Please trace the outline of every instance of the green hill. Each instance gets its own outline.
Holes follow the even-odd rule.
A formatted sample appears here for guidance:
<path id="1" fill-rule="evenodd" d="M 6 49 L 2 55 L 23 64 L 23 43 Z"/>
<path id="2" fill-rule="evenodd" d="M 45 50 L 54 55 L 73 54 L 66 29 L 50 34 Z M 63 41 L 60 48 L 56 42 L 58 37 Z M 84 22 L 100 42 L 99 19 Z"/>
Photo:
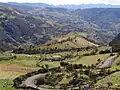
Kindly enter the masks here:
<path id="1" fill-rule="evenodd" d="M 92 42 L 86 39 L 87 35 L 88 34 L 77 32 L 73 32 L 75 33 L 70 33 L 66 35 L 58 36 L 60 37 L 54 37 L 51 41 L 47 42 L 44 46 L 43 44 L 42 47 L 47 48 L 53 48 L 57 47 L 59 49 L 65 49 L 69 48 L 67 49 L 76 48 L 90 47 L 93 46 L 100 46 L 96 44 L 95 44 Z"/>

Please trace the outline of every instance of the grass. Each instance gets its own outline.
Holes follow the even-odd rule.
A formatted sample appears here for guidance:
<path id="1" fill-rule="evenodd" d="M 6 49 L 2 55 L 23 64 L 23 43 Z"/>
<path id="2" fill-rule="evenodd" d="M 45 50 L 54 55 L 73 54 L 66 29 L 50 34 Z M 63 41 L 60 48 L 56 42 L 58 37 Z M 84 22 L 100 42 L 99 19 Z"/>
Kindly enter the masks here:
<path id="1" fill-rule="evenodd" d="M 8 53 L 6 53 L 0 53 L 0 90 L 15 90 L 12 86 L 13 82 L 12 82 L 14 78 L 19 77 L 17 76 L 22 75 L 26 73 L 31 72 L 34 70 L 35 70 L 39 69 L 37 68 L 24 67 L 23 65 L 27 65 L 29 63 L 33 63 L 28 61 L 28 62 L 25 61 L 30 60 L 32 61 L 33 57 L 32 59 L 31 56 L 23 55 L 16 55 L 11 53 L 6 52 Z M 14 55 L 17 57 L 12 59 L 11 58 L 11 57 L 15 56 Z M 9 58 L 10 57 L 10 59 L 5 60 L 5 58 Z M 33 55 L 34 59 L 37 59 L 34 57 Z"/>
<path id="2" fill-rule="evenodd" d="M 40 54 L 34 55 L 20 54 L 4 53 L 0 53 L 0 57 L 10 57 L 15 56 L 15 57 L 9 60 L 1 60 L 0 63 L 0 90 L 13 90 L 15 89 L 11 87 L 12 83 L 13 83 L 12 80 L 20 75 L 39 69 L 41 65 L 48 65 L 50 67 L 55 67 L 60 65 L 59 62 L 54 62 L 44 61 L 40 62 L 40 60 L 38 59 L 47 57 L 51 56 L 58 55 L 64 56 L 69 55 L 77 56 L 75 55 L 83 55 L 85 53 L 89 53 L 93 51 L 91 50 L 89 51 L 85 51 L 81 52 L 83 51 L 77 52 L 64 52 L 52 54 Z M 107 57 L 108 59 L 109 54 L 99 54 L 101 55 L 96 55 L 81 57 L 80 59 L 74 60 L 73 61 L 73 63 L 77 63 L 77 64 L 79 63 L 87 65 L 95 64 L 99 58 L 104 61 Z M 66 77 L 58 84 L 64 83 L 68 83 L 68 79 Z M 6 82 L 7 80 L 8 86 L 6 87 L 4 87 Z M 36 66 L 38 62 L 40 66 Z M 76 57 L 72 58 L 73 59 L 76 59 L 74 58 Z"/>
<path id="3" fill-rule="evenodd" d="M 68 48 L 69 49 L 74 48 L 78 48 L 92 46 L 98 46 L 98 45 L 91 42 L 85 39 L 85 37 L 88 35 L 84 33 L 74 32 L 75 33 L 70 33 L 66 35 L 54 37 L 52 38 L 53 42 L 54 40 L 57 41 L 61 41 L 61 43 L 59 43 L 57 42 L 48 46 L 44 45 L 41 45 L 39 48 L 43 49 L 46 48 L 44 49 L 49 48 L 53 48 L 57 47 L 59 49 L 63 49 Z M 73 39 L 71 40 L 67 39 L 69 38 Z"/>
<path id="4" fill-rule="evenodd" d="M 99 58 L 100 59 L 103 61 L 109 57 L 109 54 L 99 54 L 99 55 L 85 56 L 77 60 L 73 60 L 73 63 L 76 64 L 81 64 L 88 65 L 95 64 Z"/>
<path id="5" fill-rule="evenodd" d="M 48 46 L 42 46 L 39 48 L 55 48 L 56 47 L 62 49 L 69 48 L 67 49 L 74 48 L 78 48 L 90 46 L 97 46 L 97 45 L 88 41 L 81 37 L 76 37 L 78 38 L 71 40 L 73 41 L 67 41 L 62 43 L 58 43 Z"/>
<path id="6" fill-rule="evenodd" d="M 120 72 L 115 72 L 117 73 L 114 73 L 101 80 L 97 82 L 97 85 L 105 85 L 106 87 L 107 82 L 111 82 L 113 85 L 114 86 L 116 84 L 120 85 Z"/>
<path id="7" fill-rule="evenodd" d="M 111 87 L 116 88 L 118 88 L 118 90 L 120 89 L 120 87 L 115 85 L 120 85 L 120 77 L 119 79 L 120 75 L 120 71 L 118 72 L 116 72 L 108 76 L 103 79 L 98 81 L 96 84 L 99 85 L 107 86 L 107 83 L 110 82 L 113 84 Z M 120 55 L 113 63 L 110 69 L 111 70 L 113 70 L 120 69 L 120 65 L 116 65 L 119 63 L 120 63 Z"/>
<path id="8" fill-rule="evenodd" d="M 92 50 L 88 50 L 90 51 L 86 51 L 74 52 L 65 52 L 50 54 L 40 54 L 32 55 L 22 54 L 18 54 L 4 53 L 0 54 L 0 58 L 4 56 L 4 57 L 7 56 L 5 57 L 10 57 L 14 56 L 14 58 L 7 60 L 2 60 L 1 59 L 0 64 L 15 64 L 21 66 L 30 67 L 34 67 L 32 68 L 39 67 L 37 65 L 43 57 L 44 60 L 44 58 L 49 57 L 56 55 L 59 55 L 63 57 L 70 56 L 76 57 L 78 55 L 83 55 L 83 54 L 92 52 Z M 58 67 L 58 62 L 49 62 L 45 61 L 40 63 L 41 65 L 50 64 L 49 66 L 51 67 L 52 66 L 56 67 L 54 66 L 57 65 Z"/>
<path id="9" fill-rule="evenodd" d="M 13 81 L 13 79 L 19 76 L 19 75 L 23 75 L 29 72 L 31 72 L 38 69 L 39 68 L 32 68 L 24 67 L 13 64 L 0 64 L 0 90 L 16 90 L 12 87 Z"/>
<path id="10" fill-rule="evenodd" d="M 13 81 L 8 79 L 0 79 L 0 90 L 17 90 L 12 87 L 13 85 Z"/>
<path id="11" fill-rule="evenodd" d="M 20 75 L 30 72 L 31 72 L 38 69 L 40 68 L 31 68 L 20 66 L 13 64 L 0 64 L 0 79 L 13 79 Z"/>
<path id="12" fill-rule="evenodd" d="M 113 67 L 117 65 L 118 64 L 120 64 L 120 55 L 113 63 L 112 65 Z"/>
<path id="13" fill-rule="evenodd" d="M 44 61 L 39 64 L 41 65 L 48 65 L 50 67 L 56 67 L 60 65 L 59 62 L 52 62 Z"/>
<path id="14" fill-rule="evenodd" d="M 0 58 L 2 58 L 6 56 L 6 57 L 10 57 L 14 56 L 14 58 L 7 60 L 2 59 L 4 60 L 1 59 L 0 64 L 16 64 L 21 66 L 32 67 L 37 67 L 36 64 L 39 59 L 41 56 L 39 55 L 32 55 L 18 54 L 9 54 L 3 53 L 3 57 L 1 53 L 0 55 Z"/>

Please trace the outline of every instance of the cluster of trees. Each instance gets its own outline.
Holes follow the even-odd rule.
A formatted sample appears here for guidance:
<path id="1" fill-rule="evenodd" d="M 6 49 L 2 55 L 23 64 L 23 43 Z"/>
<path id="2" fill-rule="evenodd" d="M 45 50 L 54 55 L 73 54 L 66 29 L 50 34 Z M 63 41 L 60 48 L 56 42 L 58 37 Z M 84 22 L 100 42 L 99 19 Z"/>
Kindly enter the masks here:
<path id="1" fill-rule="evenodd" d="M 66 48 L 62 49 L 56 47 L 54 48 L 47 48 L 39 49 L 41 48 L 36 49 L 32 48 L 31 50 L 31 48 L 27 49 L 23 48 L 18 48 L 13 50 L 13 53 L 20 54 L 48 54 L 62 52 L 71 52 L 76 51 L 77 52 L 82 51 L 86 51 L 96 49 L 98 48 L 94 46 L 88 46 L 88 47 L 74 48 L 69 48 L 71 49 Z"/>
<path id="2" fill-rule="evenodd" d="M 113 51 L 106 49 L 108 50 L 103 50 L 99 52 L 99 54 L 103 54 L 110 53 Z"/>
<path id="3" fill-rule="evenodd" d="M 17 88 L 21 88 L 22 82 L 26 80 L 27 78 L 40 73 L 45 73 L 49 71 L 47 68 L 42 68 L 44 69 L 39 69 L 38 71 L 34 71 L 30 73 L 24 74 L 26 75 L 21 75 L 13 80 L 14 84 L 13 83 L 13 87 Z M 23 86 L 22 87 L 23 89 Z"/>
<path id="4" fill-rule="evenodd" d="M 67 62 L 60 62 L 60 65 L 65 68 L 72 71 L 72 70 L 79 69 L 99 69 L 98 66 L 101 62 L 102 62 L 99 58 L 95 64 L 92 64 L 89 66 L 81 64 L 71 64 Z"/>
<path id="5" fill-rule="evenodd" d="M 96 68 L 96 66 L 97 64 L 89 66 L 86 66 L 79 64 L 78 65 L 76 64 L 71 65 L 71 64 L 65 62 L 61 62 L 61 63 L 60 65 L 64 67 L 66 68 L 64 69 L 71 70 L 70 68 L 72 68 L 73 71 L 71 71 L 75 73 L 71 75 L 73 75 L 73 79 L 69 81 L 69 85 L 66 86 L 66 87 L 70 86 L 70 85 L 75 87 L 79 87 L 79 90 L 86 90 L 90 89 L 94 87 L 94 88 L 96 87 L 95 84 L 98 80 L 102 79 L 107 76 L 115 72 L 118 72 L 119 70 L 110 71 L 109 69 L 100 69 Z M 98 88 L 102 88 L 102 90 L 107 87 L 100 87 Z M 100 61 L 99 59 L 97 63 L 100 63 Z M 85 78 L 84 75 L 88 76 L 88 79 L 86 76 Z M 64 87 L 62 88 L 65 88 L 65 86 L 63 85 Z M 81 74 L 80 76 L 78 75 Z M 83 76 L 81 76 L 82 74 Z"/>
<path id="6" fill-rule="evenodd" d="M 65 37 L 67 38 L 61 37 L 61 38 L 57 40 L 53 40 L 45 44 L 45 45 L 49 46 L 54 44 L 61 43 L 62 45 L 62 43 L 67 41 L 71 41 L 77 37 Z"/>
<path id="7" fill-rule="evenodd" d="M 46 75 L 44 80 L 44 84 L 52 86 L 58 85 L 57 84 L 63 79 L 64 75 L 65 74 L 58 74 L 55 72 L 51 72 L 51 73 Z"/>

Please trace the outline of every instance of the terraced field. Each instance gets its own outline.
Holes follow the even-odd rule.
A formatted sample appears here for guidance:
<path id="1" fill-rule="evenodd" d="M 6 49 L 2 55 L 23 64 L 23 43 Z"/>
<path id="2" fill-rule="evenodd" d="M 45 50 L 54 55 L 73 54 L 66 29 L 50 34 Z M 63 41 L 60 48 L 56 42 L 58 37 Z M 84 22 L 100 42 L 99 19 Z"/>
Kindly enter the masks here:
<path id="1" fill-rule="evenodd" d="M 74 64 L 79 64 L 88 65 L 95 64 L 99 58 L 101 60 L 104 62 L 110 55 L 111 54 L 100 54 L 98 55 L 85 56 L 79 59 L 73 61 Z"/>
<path id="2" fill-rule="evenodd" d="M 31 68 L 20 66 L 13 64 L 0 64 L 0 90 L 15 90 L 12 86 L 13 83 L 12 80 L 17 77 L 21 75 L 23 75 L 29 72 L 31 72 L 38 69 L 39 68 Z"/>
<path id="3" fill-rule="evenodd" d="M 115 87 L 115 86 L 120 88 L 120 77 L 119 79 L 120 75 L 120 72 L 115 72 L 117 73 L 114 73 L 101 80 L 97 82 L 97 84 L 106 86 L 106 84 L 107 86 L 109 82 L 113 84 L 112 88 L 113 87 Z"/>

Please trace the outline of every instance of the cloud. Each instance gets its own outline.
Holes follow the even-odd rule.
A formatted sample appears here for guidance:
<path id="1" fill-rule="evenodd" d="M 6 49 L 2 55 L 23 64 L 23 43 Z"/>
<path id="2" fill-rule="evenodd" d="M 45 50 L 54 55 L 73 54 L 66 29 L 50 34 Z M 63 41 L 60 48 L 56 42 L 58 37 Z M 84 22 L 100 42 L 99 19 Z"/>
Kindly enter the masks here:
<path id="1" fill-rule="evenodd" d="M 101 2 L 107 4 L 111 4 L 120 5 L 120 0 L 101 0 Z"/>

